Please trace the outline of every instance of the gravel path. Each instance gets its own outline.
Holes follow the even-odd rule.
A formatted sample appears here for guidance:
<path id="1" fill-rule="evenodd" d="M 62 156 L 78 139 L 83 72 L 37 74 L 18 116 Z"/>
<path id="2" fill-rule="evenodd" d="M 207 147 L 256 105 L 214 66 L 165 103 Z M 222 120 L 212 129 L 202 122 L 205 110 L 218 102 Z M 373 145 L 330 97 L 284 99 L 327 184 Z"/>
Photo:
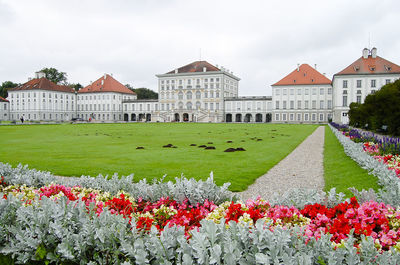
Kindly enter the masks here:
<path id="1" fill-rule="evenodd" d="M 238 193 L 242 198 L 244 200 L 256 197 L 260 195 L 263 199 L 268 200 L 275 193 L 282 194 L 290 189 L 295 188 L 313 189 L 322 190 L 324 186 L 323 154 L 324 140 L 324 134 L 325 126 L 320 126 L 297 147 L 294 151 L 272 168 L 265 174 L 257 179 L 246 191 Z"/>

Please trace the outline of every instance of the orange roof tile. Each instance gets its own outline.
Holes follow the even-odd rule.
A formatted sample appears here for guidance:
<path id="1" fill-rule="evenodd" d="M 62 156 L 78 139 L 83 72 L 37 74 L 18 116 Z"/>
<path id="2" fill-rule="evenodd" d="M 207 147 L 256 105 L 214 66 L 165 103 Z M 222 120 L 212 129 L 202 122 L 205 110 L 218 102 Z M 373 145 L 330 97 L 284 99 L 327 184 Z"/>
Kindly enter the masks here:
<path id="1" fill-rule="evenodd" d="M 276 83 L 272 85 L 274 86 L 287 85 L 312 85 L 331 84 L 331 80 L 329 79 L 324 75 L 320 73 L 309 65 L 307 64 L 303 64 L 299 66 L 299 70 L 297 69 L 296 69 L 279 81 Z"/>
<path id="2" fill-rule="evenodd" d="M 107 74 L 106 73 L 106 77 L 104 76 L 95 81 L 91 84 L 79 90 L 78 93 L 89 93 L 108 92 L 112 92 L 128 94 L 136 95 L 136 93 L 129 89 L 111 76 Z"/>
<path id="3" fill-rule="evenodd" d="M 52 82 L 44 77 L 37 79 L 33 79 L 25 83 L 14 88 L 7 90 L 9 91 L 30 90 L 45 90 L 56 91 L 74 93 L 74 90 L 70 87 L 62 85 L 58 85 Z"/>
<path id="4" fill-rule="evenodd" d="M 370 54 L 367 58 L 361 57 L 350 65 L 341 71 L 335 74 L 336 75 L 371 74 L 400 74 L 400 66 L 378 56 L 374 59 Z"/>
<path id="5" fill-rule="evenodd" d="M 180 73 L 199 72 L 203 72 L 203 68 L 206 67 L 206 70 L 207 72 L 212 71 L 220 71 L 220 69 L 211 64 L 206 61 L 196 61 L 194 62 L 184 66 L 177 69 L 179 74 Z M 174 74 L 175 72 L 175 70 L 174 70 L 167 73 L 165 74 Z"/>
<path id="6" fill-rule="evenodd" d="M 8 100 L 0 96 L 0 102 L 10 102 Z"/>

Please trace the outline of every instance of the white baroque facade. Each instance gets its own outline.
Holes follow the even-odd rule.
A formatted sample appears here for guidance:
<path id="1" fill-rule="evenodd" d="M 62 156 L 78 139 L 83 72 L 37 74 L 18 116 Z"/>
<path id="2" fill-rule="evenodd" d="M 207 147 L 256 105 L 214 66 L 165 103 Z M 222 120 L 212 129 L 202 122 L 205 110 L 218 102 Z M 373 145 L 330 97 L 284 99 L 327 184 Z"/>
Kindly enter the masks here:
<path id="1" fill-rule="evenodd" d="M 19 120 L 22 116 L 25 120 L 40 121 L 38 120 L 51 121 L 64 121 L 76 117 L 76 96 L 74 90 L 67 86 L 56 85 L 45 78 L 43 73 L 36 73 L 36 78 L 28 81 L 28 82 L 15 88 L 8 90 L 8 99 L 10 102 L 10 120 Z"/>
<path id="2" fill-rule="evenodd" d="M 84 88 L 78 91 L 77 99 L 78 103 L 77 109 L 79 117 L 85 120 L 102 121 L 120 121 L 123 119 L 122 114 L 122 104 L 123 100 L 134 100 L 137 98 L 136 94 L 116 80 L 111 75 L 105 74 L 104 75 Z"/>
<path id="3" fill-rule="evenodd" d="M 272 104 L 271 97 L 263 96 L 249 96 L 247 97 L 242 97 L 226 98 L 224 106 L 225 114 L 225 122 L 271 122 L 272 112 Z"/>
<path id="4" fill-rule="evenodd" d="M 206 122 L 220 122 L 224 121 L 224 99 L 228 97 L 238 97 L 239 79 L 231 72 L 226 69 L 214 66 L 205 61 L 197 61 L 164 74 L 155 75 L 158 77 L 159 102 L 160 112 L 159 119 L 163 121 L 183 121 Z"/>
<path id="5" fill-rule="evenodd" d="M 7 121 L 11 118 L 9 118 L 10 112 L 9 114 L 10 104 L 8 100 L 1 97 L 0 98 L 0 121 Z"/>
<path id="6" fill-rule="evenodd" d="M 362 52 L 362 56 L 350 65 L 338 73 L 333 76 L 334 103 L 333 110 L 333 120 L 334 122 L 347 124 L 349 121 L 348 116 L 349 106 L 352 102 L 363 103 L 367 95 L 374 93 L 383 86 L 400 78 L 400 66 L 378 56 L 376 47 L 370 50 L 366 48 Z"/>
<path id="7" fill-rule="evenodd" d="M 301 64 L 294 71 L 276 83 L 272 85 L 272 103 L 273 107 L 272 114 L 272 121 L 275 123 L 327 123 L 332 117 L 332 90 L 331 81 L 318 71 L 307 64 Z"/>

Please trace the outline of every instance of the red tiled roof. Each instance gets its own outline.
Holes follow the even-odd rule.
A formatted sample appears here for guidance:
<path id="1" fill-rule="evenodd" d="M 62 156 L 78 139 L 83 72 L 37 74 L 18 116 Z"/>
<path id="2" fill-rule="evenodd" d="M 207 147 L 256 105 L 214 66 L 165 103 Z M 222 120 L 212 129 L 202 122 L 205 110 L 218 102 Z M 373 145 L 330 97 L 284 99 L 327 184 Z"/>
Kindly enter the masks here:
<path id="1" fill-rule="evenodd" d="M 206 61 L 196 61 L 194 62 L 189 64 L 182 67 L 178 68 L 178 73 L 182 73 L 199 72 L 203 72 L 203 68 L 206 67 L 206 70 L 207 72 L 212 71 L 220 71 L 220 69 L 214 66 Z M 175 70 L 174 70 L 167 73 L 165 74 L 174 74 L 175 72 Z"/>
<path id="2" fill-rule="evenodd" d="M 324 75 L 320 73 L 309 65 L 307 64 L 303 64 L 299 66 L 299 71 L 296 69 L 292 72 L 276 83 L 272 85 L 274 86 L 287 85 L 312 85 L 331 84 L 331 80 L 329 79 Z"/>
<path id="3" fill-rule="evenodd" d="M 363 74 L 400 74 L 400 66 L 378 56 L 374 59 L 370 54 L 367 58 L 361 57 L 350 65 L 335 75 L 342 75 Z"/>
<path id="4" fill-rule="evenodd" d="M 136 93 L 126 87 L 111 76 L 107 74 L 106 73 L 106 78 L 103 76 L 89 85 L 85 87 L 78 91 L 78 93 L 88 93 L 107 92 L 112 92 L 128 94 L 136 95 Z"/>
<path id="5" fill-rule="evenodd" d="M 8 100 L 0 96 L 0 102 L 10 102 Z"/>
<path id="6" fill-rule="evenodd" d="M 43 77 L 38 79 L 33 79 L 21 85 L 14 88 L 7 90 L 9 91 L 30 90 L 47 90 L 65 92 L 74 93 L 74 91 L 71 87 L 60 85 L 58 85 Z"/>

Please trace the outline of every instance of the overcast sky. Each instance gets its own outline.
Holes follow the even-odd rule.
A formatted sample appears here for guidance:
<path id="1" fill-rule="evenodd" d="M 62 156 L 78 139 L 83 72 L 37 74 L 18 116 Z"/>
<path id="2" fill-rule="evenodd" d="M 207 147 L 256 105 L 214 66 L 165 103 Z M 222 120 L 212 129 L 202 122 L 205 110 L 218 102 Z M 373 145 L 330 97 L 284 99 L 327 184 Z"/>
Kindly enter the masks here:
<path id="1" fill-rule="evenodd" d="M 68 74 L 68 82 L 79 83 L 85 86 L 105 73 L 112 73 L 123 85 L 128 83 L 135 87 L 146 87 L 157 91 L 157 79 L 154 75 L 164 73 L 197 60 L 201 59 L 229 69 L 240 78 L 239 95 L 271 95 L 270 85 L 276 82 L 295 69 L 298 63 L 317 64 L 317 70 L 331 78 L 334 73 L 338 72 L 360 57 L 362 49 L 369 46 L 378 48 L 378 55 L 400 65 L 400 33 L 399 26 L 400 0 L 363 0 L 351 1 L 345 0 L 325 1 L 321 0 L 267 1 L 206 0 L 196 1 L 186 0 L 96 1 L 74 0 L 62 1 L 48 0 L 0 0 L 0 83 L 7 80 L 23 83 L 44 67 L 54 67 Z"/>

